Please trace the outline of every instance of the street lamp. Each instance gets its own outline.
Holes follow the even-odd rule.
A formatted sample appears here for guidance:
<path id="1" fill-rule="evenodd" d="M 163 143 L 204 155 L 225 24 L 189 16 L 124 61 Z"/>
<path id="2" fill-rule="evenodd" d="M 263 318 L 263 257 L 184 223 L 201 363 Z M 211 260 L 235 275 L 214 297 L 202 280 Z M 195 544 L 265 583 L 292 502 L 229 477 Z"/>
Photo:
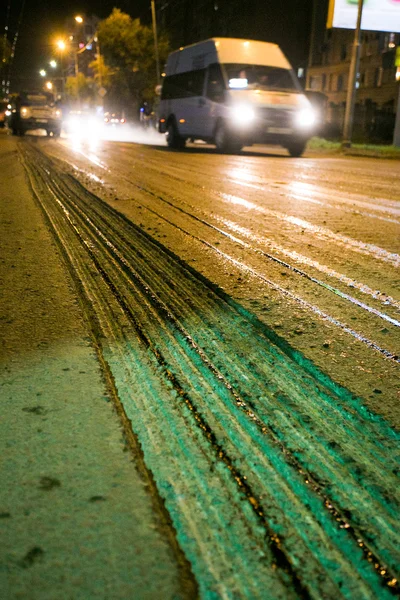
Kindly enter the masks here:
<path id="1" fill-rule="evenodd" d="M 53 89 L 53 83 L 51 81 L 47 81 L 45 85 L 46 89 L 50 91 Z"/>
<path id="2" fill-rule="evenodd" d="M 80 15 L 76 15 L 78 16 L 75 16 L 75 20 L 78 24 L 82 24 L 83 23 L 83 19 Z"/>
<path id="3" fill-rule="evenodd" d="M 61 40 L 57 40 L 56 44 L 57 48 L 61 51 L 64 51 L 66 49 L 66 45 L 65 41 L 60 39 Z"/>
<path id="4" fill-rule="evenodd" d="M 44 69 L 41 69 L 39 72 L 42 77 L 45 77 L 47 73 L 46 72 Z"/>
<path id="5" fill-rule="evenodd" d="M 64 74 L 64 70 L 63 55 L 67 47 L 67 46 L 66 42 L 62 39 L 58 39 L 56 42 L 56 46 L 59 52 L 61 69 L 61 74 L 62 92 L 63 97 L 64 95 L 65 87 Z"/>
<path id="6" fill-rule="evenodd" d="M 57 62 L 55 60 L 51 60 L 49 63 L 52 68 L 56 68 L 57 66 Z"/>

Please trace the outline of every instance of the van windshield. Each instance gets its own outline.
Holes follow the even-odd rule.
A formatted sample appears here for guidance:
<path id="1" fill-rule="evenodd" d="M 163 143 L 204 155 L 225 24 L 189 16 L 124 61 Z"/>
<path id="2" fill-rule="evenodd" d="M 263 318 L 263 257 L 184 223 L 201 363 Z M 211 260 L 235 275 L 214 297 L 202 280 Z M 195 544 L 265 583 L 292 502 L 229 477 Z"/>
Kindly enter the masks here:
<path id="1" fill-rule="evenodd" d="M 232 63 L 224 65 L 227 76 L 229 88 L 234 89 L 253 89 L 270 90 L 294 92 L 301 92 L 300 86 L 292 70 L 283 68 L 260 65 Z"/>

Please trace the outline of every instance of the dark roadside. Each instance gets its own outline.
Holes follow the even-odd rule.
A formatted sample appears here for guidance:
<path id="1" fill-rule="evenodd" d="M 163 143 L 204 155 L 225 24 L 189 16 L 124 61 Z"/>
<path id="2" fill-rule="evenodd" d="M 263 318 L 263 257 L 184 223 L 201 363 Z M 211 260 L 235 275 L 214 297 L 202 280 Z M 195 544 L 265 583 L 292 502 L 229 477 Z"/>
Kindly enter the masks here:
<path id="1" fill-rule="evenodd" d="M 9 600 L 20 598 L 34 600 L 61 598 L 82 599 L 113 599 L 195 598 L 197 593 L 189 566 L 179 548 L 165 510 L 143 461 L 140 450 L 114 400 L 112 386 L 102 371 L 83 307 L 56 243 L 28 184 L 18 151 L 19 140 L 1 132 L 0 137 L 0 391 L 0 445 L 1 467 L 0 506 L 0 597 Z"/>

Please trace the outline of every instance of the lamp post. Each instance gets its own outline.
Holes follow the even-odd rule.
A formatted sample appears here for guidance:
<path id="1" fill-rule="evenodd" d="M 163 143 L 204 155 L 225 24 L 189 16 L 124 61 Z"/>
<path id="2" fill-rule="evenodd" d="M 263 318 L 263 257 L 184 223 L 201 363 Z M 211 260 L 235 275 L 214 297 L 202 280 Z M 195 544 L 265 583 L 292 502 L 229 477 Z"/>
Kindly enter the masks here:
<path id="1" fill-rule="evenodd" d="M 348 82 L 348 86 L 346 102 L 346 107 L 344 125 L 342 147 L 347 148 L 351 147 L 351 142 L 353 125 L 355 101 L 357 76 L 359 65 L 361 33 L 361 25 L 363 5 L 364 0 L 358 0 L 358 10 L 357 23 L 355 31 Z"/>
<path id="2" fill-rule="evenodd" d="M 155 4 L 155 0 L 151 0 L 152 21 L 153 27 L 154 44 L 155 50 L 156 66 L 157 86 L 160 82 L 160 77 L 159 56 L 158 47 L 157 28 L 156 17 Z"/>
<path id="3" fill-rule="evenodd" d="M 80 108 L 80 104 L 79 79 L 78 81 L 79 75 L 79 68 L 78 55 L 80 51 L 79 48 L 79 37 L 78 39 L 78 49 L 74 51 L 75 76 L 76 80 L 76 90 L 78 105 L 79 110 Z M 84 21 L 83 17 L 77 14 L 74 18 L 75 22 L 79 25 L 82 26 Z"/>
<path id="4" fill-rule="evenodd" d="M 64 69 L 63 57 L 67 46 L 64 40 L 60 39 L 56 41 L 56 46 L 58 50 L 60 57 L 61 74 L 62 86 L 62 96 L 64 97 L 65 88 Z"/>

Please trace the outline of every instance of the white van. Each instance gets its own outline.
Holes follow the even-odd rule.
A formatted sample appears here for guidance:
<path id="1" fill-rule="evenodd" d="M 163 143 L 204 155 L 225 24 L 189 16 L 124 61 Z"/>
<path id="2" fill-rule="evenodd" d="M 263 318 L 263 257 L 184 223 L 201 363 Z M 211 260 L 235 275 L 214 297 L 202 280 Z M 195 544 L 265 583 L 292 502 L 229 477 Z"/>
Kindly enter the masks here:
<path id="1" fill-rule="evenodd" d="M 277 44 L 257 41 L 227 38 L 213 38 L 183 48 L 170 54 L 168 58 L 162 84 L 158 126 L 161 133 L 166 133 L 168 146 L 172 148 L 183 148 L 187 139 L 199 139 L 216 144 L 219 151 L 226 152 L 238 152 L 242 147 L 258 143 L 278 144 L 287 148 L 291 156 L 300 156 L 303 152 L 308 139 L 314 134 L 315 117 L 312 106 L 304 94 L 290 64 Z"/>

